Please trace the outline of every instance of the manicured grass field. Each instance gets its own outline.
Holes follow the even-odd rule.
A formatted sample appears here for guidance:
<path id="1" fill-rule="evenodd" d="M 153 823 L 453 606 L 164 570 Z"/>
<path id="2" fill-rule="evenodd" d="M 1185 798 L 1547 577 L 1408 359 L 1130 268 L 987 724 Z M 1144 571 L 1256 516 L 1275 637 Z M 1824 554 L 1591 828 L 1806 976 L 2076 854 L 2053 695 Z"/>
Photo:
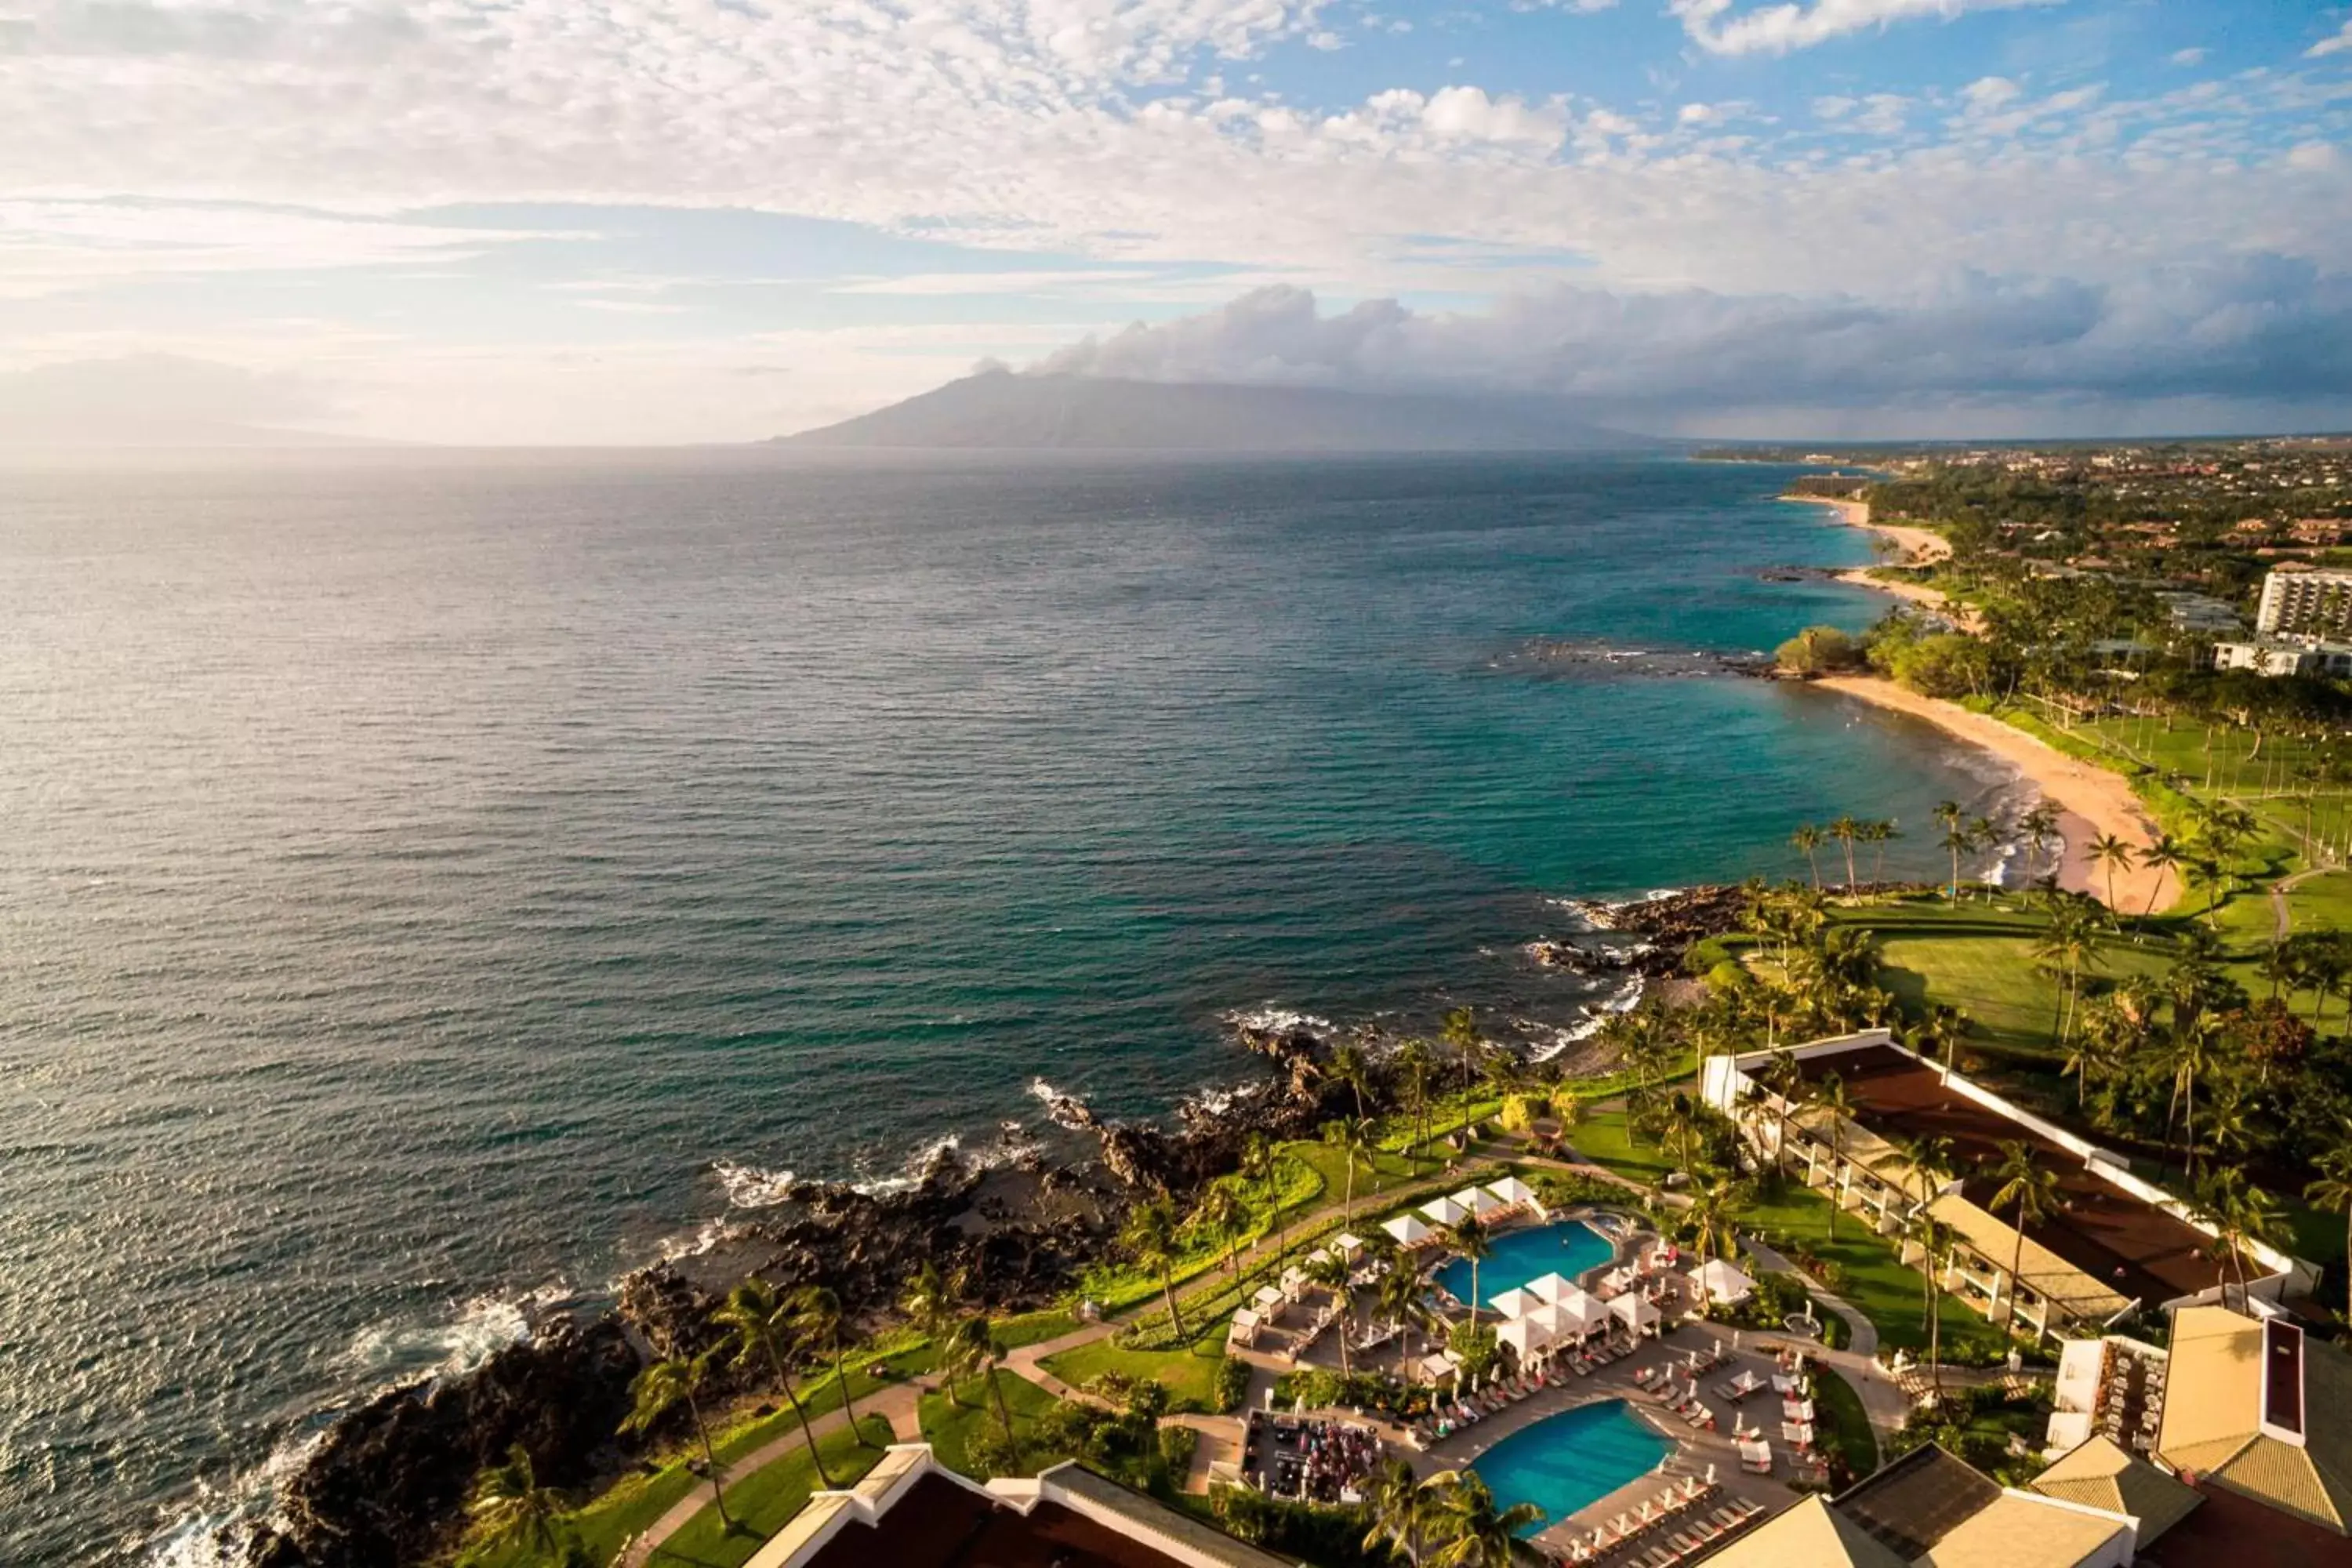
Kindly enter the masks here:
<path id="1" fill-rule="evenodd" d="M 1670 1163 L 1654 1144 L 1646 1142 L 1635 1143 L 1630 1135 L 1625 1110 L 1620 1104 L 1586 1110 L 1566 1135 L 1569 1145 L 1582 1158 L 1646 1184 L 1659 1185 L 1671 1172 Z"/>
<path id="2" fill-rule="evenodd" d="M 738 1568 L 804 1505 L 820 1482 L 804 1447 L 726 1489 L 727 1504 L 735 1527 L 721 1526 L 716 1509 L 706 1507 L 656 1553 L 655 1563 L 692 1564 L 696 1568 Z M 877 1464 L 893 1437 L 888 1421 L 871 1415 L 859 1422 L 866 1442 L 861 1446 L 846 1429 L 821 1438 L 819 1445 L 835 1484 L 847 1487 Z"/>
<path id="3" fill-rule="evenodd" d="M 1186 1348 L 1160 1352 L 1119 1348 L 1108 1339 L 1096 1341 L 1048 1359 L 1045 1368 L 1075 1387 L 1084 1387 L 1095 1378 L 1108 1373 L 1161 1383 L 1175 1407 L 1214 1413 L 1214 1381 L 1225 1353 L 1226 1319 L 1204 1325 L 1188 1324 L 1188 1332 L 1199 1328 L 1202 1336 Z"/>
<path id="4" fill-rule="evenodd" d="M 961 1408 L 942 1394 L 925 1395 L 919 1405 L 919 1416 L 924 1438 L 933 1445 L 938 1461 L 961 1473 L 975 1474 L 968 1450 L 972 1436 L 983 1425 L 995 1429 L 1000 1422 L 995 1396 L 985 1381 L 969 1380 L 958 1385 Z M 999 1370 L 994 1383 L 1011 1416 L 1015 1436 L 1026 1439 L 1033 1434 L 1037 1422 L 1059 1403 L 1049 1393 L 1016 1374 Z"/>

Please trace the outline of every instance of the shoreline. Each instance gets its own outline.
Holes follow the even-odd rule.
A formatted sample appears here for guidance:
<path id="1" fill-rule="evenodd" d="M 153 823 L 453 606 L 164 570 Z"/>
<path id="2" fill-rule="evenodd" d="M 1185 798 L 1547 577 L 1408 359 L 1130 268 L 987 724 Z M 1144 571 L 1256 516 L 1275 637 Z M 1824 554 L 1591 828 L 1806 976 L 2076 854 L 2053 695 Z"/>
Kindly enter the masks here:
<path id="1" fill-rule="evenodd" d="M 2060 885 L 2106 903 L 2108 880 L 2104 870 L 2091 862 L 2087 840 L 2095 835 L 2111 834 L 2142 851 L 2154 841 L 2158 828 L 2124 775 L 2070 756 L 2025 731 L 1949 701 L 1913 693 L 1877 675 L 1823 677 L 1805 684 L 1885 710 L 1921 720 L 2009 764 L 2062 812 L 2065 846 L 2060 866 Z M 2115 904 L 2121 914 L 2168 907 L 2179 895 L 2178 878 L 2172 871 L 2137 866 L 2114 877 Z"/>

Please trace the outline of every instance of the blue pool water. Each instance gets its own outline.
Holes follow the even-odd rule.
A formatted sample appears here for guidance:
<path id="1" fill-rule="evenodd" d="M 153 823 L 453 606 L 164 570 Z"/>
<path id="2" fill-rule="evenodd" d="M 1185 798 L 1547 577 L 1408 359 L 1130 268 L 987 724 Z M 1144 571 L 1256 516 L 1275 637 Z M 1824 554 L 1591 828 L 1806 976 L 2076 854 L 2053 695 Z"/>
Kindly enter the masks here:
<path id="1" fill-rule="evenodd" d="M 1521 1532 L 1529 1535 L 1560 1521 L 1654 1469 L 1672 1450 L 1672 1444 L 1643 1425 L 1621 1400 L 1584 1405 L 1529 1426 L 1499 1443 L 1472 1465 L 1504 1508 L 1528 1501 L 1545 1510 L 1545 1520 Z"/>
<path id="2" fill-rule="evenodd" d="M 1477 1286 L 1483 1294 L 1482 1308 L 1498 1295 L 1554 1271 L 1574 1281 L 1583 1270 L 1609 1262 L 1614 1250 L 1609 1241 L 1580 1220 L 1506 1232 L 1493 1238 L 1491 1252 L 1479 1266 Z M 1437 1270 L 1434 1281 L 1460 1300 L 1467 1301 L 1473 1281 L 1469 1262 L 1458 1258 Z"/>

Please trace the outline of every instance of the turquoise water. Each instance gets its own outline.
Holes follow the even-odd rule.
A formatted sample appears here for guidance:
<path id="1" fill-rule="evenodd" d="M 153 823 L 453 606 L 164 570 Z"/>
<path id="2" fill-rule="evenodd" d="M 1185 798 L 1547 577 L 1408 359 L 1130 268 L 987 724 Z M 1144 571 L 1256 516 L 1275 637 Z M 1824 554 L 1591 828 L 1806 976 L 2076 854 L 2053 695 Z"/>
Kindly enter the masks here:
<path id="1" fill-rule="evenodd" d="M 1545 1510 L 1545 1521 L 1521 1533 L 1532 1535 L 1651 1471 L 1674 1450 L 1671 1443 L 1643 1424 L 1622 1400 L 1583 1405 L 1537 1423 L 1508 1436 L 1475 1460 L 1472 1466 L 1504 1508 L 1528 1501 Z"/>
<path id="2" fill-rule="evenodd" d="M 1552 1272 L 1575 1281 L 1582 1271 L 1611 1260 L 1614 1249 L 1608 1240 L 1580 1220 L 1506 1231 L 1493 1237 L 1491 1253 L 1478 1265 L 1477 1280 L 1484 1308 L 1496 1296 Z M 1467 1301 L 1473 1280 L 1469 1261 L 1457 1258 L 1438 1269 L 1433 1279 L 1458 1300 Z"/>
<path id="3" fill-rule="evenodd" d="M 1036 1077 L 1132 1117 L 1247 1070 L 1223 1017 L 1269 1004 L 1423 1029 L 1457 1003 L 1530 1041 L 1580 1016 L 1591 987 L 1527 963 L 1524 943 L 1561 928 L 1556 899 L 1801 870 L 1789 832 L 1844 812 L 1900 821 L 1889 870 L 1937 874 L 1930 806 L 2000 787 L 1925 730 L 1799 689 L 1524 657 L 1539 637 L 1623 652 L 1764 649 L 1808 621 L 1865 625 L 1879 602 L 1834 582 L 1766 580 L 1764 567 L 1864 562 L 1866 540 L 1775 495 L 1787 471 L 1669 461 L 1508 460 L 796 465 L 759 452 L 511 457 L 422 452 L 0 477 L 0 1563 L 95 1561 L 253 1497 L 266 1461 L 383 1380 L 466 1363 L 516 1331 L 515 1296 L 554 1287 L 590 1291 L 730 1207 L 729 1165 L 887 1179 L 924 1142 L 1037 1116 Z"/>

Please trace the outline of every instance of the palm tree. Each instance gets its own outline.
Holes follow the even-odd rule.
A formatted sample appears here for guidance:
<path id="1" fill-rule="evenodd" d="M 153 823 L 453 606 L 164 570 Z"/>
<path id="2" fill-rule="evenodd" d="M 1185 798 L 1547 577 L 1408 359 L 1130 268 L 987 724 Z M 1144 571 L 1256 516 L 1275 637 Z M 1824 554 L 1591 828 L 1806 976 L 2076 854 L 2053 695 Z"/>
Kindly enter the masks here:
<path id="1" fill-rule="evenodd" d="M 1824 1113 L 1829 1122 L 1832 1154 L 1828 1228 L 1829 1238 L 1835 1239 L 1835 1224 L 1844 1182 L 1840 1167 L 1843 1162 L 1843 1132 L 1847 1119 L 1853 1113 L 1853 1104 L 1839 1074 L 1829 1071 L 1813 1086 L 1811 1103 Z"/>
<path id="2" fill-rule="evenodd" d="M 1420 1279 L 1414 1268 L 1401 1260 L 1381 1276 L 1375 1290 L 1374 1306 L 1377 1311 L 1403 1329 L 1419 1329 L 1424 1321 L 1426 1312 Z"/>
<path id="3" fill-rule="evenodd" d="M 951 1344 L 958 1365 L 980 1373 L 995 1407 L 1008 1452 L 1018 1465 L 1021 1446 L 998 1377 L 998 1368 L 1005 1351 L 985 1314 L 974 1314 L 961 1322 L 951 1335 Z"/>
<path id="4" fill-rule="evenodd" d="M 2188 862 L 2185 878 L 2192 889 L 2202 889 L 2206 901 L 2203 916 L 2209 927 L 2216 925 L 2215 916 L 2220 898 L 2231 880 L 2221 862 L 2210 857 L 2199 857 Z"/>
<path id="5" fill-rule="evenodd" d="M 1748 1185 L 1728 1173 L 1717 1175 L 1695 1189 L 1687 1216 L 1696 1227 L 1696 1244 L 1702 1265 L 1715 1256 L 1731 1257 L 1738 1249 L 1737 1226 L 1749 1194 Z"/>
<path id="6" fill-rule="evenodd" d="M 1544 1510 L 1529 1502 L 1499 1510 L 1488 1486 L 1474 1471 L 1447 1471 L 1430 1478 L 1422 1486 L 1433 1495 L 1433 1526 L 1440 1543 L 1429 1560 L 1431 1568 L 1511 1568 L 1518 1547 L 1517 1531 L 1547 1518 Z"/>
<path id="7" fill-rule="evenodd" d="M 731 1531 L 733 1523 L 726 1510 L 721 1474 L 699 1404 L 699 1395 L 709 1378 L 712 1352 L 696 1358 L 672 1357 L 653 1363 L 642 1369 L 632 1384 L 633 1408 L 622 1424 L 622 1430 L 645 1433 L 681 1402 L 686 1405 L 704 1453 L 707 1472 L 713 1489 L 714 1502 L 722 1528 Z"/>
<path id="8" fill-rule="evenodd" d="M 1159 1277 L 1175 1339 L 1181 1343 L 1184 1339 L 1183 1326 L 1172 1289 L 1172 1272 L 1180 1257 L 1179 1219 L 1171 1201 L 1163 1194 L 1131 1209 L 1122 1228 L 1121 1240 L 1139 1265 Z"/>
<path id="9" fill-rule="evenodd" d="M 808 1416 L 793 1387 L 782 1346 L 796 1330 L 797 1306 L 767 1280 L 755 1276 L 740 1281 L 713 1315 L 713 1321 L 733 1336 L 739 1363 L 763 1354 L 795 1415 L 818 1476 L 826 1489 L 833 1486 Z M 934 1280 L 939 1279 L 937 1268 L 928 1263 L 924 1267 Z M 935 1325 L 927 1325 L 927 1331 L 935 1332 Z"/>
<path id="10" fill-rule="evenodd" d="M 2313 1162 L 2318 1174 L 2305 1189 L 2305 1196 L 2316 1208 L 2342 1213 L 2347 1216 L 2347 1252 L 2352 1252 L 2352 1123 L 2347 1123 L 2339 1134 L 2338 1141 Z M 2352 1287 L 2347 1288 L 2347 1320 L 2352 1320 Z"/>
<path id="11" fill-rule="evenodd" d="M 1470 1261 L 1472 1271 L 1472 1295 L 1468 1304 L 1470 1309 L 1470 1322 L 1475 1326 L 1477 1321 L 1479 1296 L 1479 1272 L 1481 1262 L 1492 1250 L 1491 1241 L 1486 1228 L 1475 1214 L 1467 1215 L 1449 1227 L 1449 1246 Z"/>
<path id="12" fill-rule="evenodd" d="M 1473 1012 L 1467 1006 L 1453 1009 L 1442 1020 L 1441 1040 L 1454 1052 L 1463 1070 L 1465 1102 L 1462 1132 L 1466 1149 L 1475 1105 L 1474 1088 L 1481 1047 Z"/>
<path id="13" fill-rule="evenodd" d="M 1352 1091 L 1357 1117 L 1360 1120 L 1365 1116 L 1364 1093 L 1370 1078 L 1370 1065 L 1363 1048 L 1353 1040 L 1346 1040 L 1335 1047 L 1325 1068 L 1325 1076 L 1331 1081 L 1346 1086 Z"/>
<path id="14" fill-rule="evenodd" d="M 1286 1223 L 1281 1201 L 1278 1152 L 1275 1144 L 1262 1133 L 1253 1134 L 1244 1148 L 1244 1171 L 1263 1183 L 1269 1205 L 1270 1215 L 1277 1237 L 1277 1258 L 1287 1258 Z"/>
<path id="15" fill-rule="evenodd" d="M 2221 1019 L 2210 1013 L 2200 1012 L 2190 1016 L 2179 1030 L 2172 1048 L 2173 1107 L 2184 1110 L 2184 1173 L 2193 1174 L 2198 1159 L 2195 1123 L 2195 1089 L 2198 1078 L 2213 1067 L 2214 1055 L 2224 1028 Z M 2171 1114 L 2168 1110 L 2167 1130 L 2168 1142 L 2170 1134 Z"/>
<path id="16" fill-rule="evenodd" d="M 1874 847 L 1874 871 L 1872 880 L 1874 884 L 1883 882 L 1884 857 L 1886 844 L 1900 835 L 1896 823 L 1891 819 L 1874 819 L 1864 825 L 1864 839 Z"/>
<path id="17" fill-rule="evenodd" d="M 2104 869 L 2106 891 L 2106 904 L 2111 910 L 2117 908 L 2114 884 L 2116 871 L 2130 869 L 2135 860 L 2135 853 L 2129 842 L 2112 833 L 2103 833 L 2092 837 L 2087 847 L 2092 862 Z"/>
<path id="18" fill-rule="evenodd" d="M 940 1336 L 937 1364 L 946 1394 L 952 1406 L 964 1409 L 956 1387 L 959 1381 L 978 1375 L 985 1364 L 992 1337 L 984 1314 L 970 1314 L 957 1320 Z"/>
<path id="19" fill-rule="evenodd" d="M 1973 837 L 1962 827 L 1955 826 L 1947 827 L 1940 841 L 1941 847 L 1947 849 L 1950 858 L 1950 879 L 1947 893 L 1949 900 L 1957 904 L 1958 894 L 1959 857 L 1962 853 L 1972 848 L 1975 843 Z"/>
<path id="20" fill-rule="evenodd" d="M 1370 1124 L 1360 1116 L 1342 1115 L 1326 1123 L 1322 1131 L 1322 1141 L 1340 1152 L 1345 1163 L 1343 1224 L 1352 1224 L 1352 1200 L 1357 1167 L 1360 1161 L 1370 1168 L 1377 1146 Z"/>
<path id="21" fill-rule="evenodd" d="M 2271 1240 L 2281 1221 L 2281 1211 L 2266 1192 L 2247 1183 L 2241 1170 L 2226 1167 L 2209 1172 L 2197 1184 L 2195 1212 L 2217 1229 L 2212 1248 L 2236 1276 L 2241 1309 L 2244 1308 L 2246 1285 L 2243 1250 L 2249 1244 Z"/>
<path id="22" fill-rule="evenodd" d="M 1435 1076 L 1436 1062 L 1426 1042 L 1412 1037 L 1400 1046 L 1394 1059 L 1402 1084 L 1407 1109 L 1413 1117 L 1416 1133 L 1414 1164 L 1418 1165 L 1418 1150 L 1428 1142 L 1429 1106 Z"/>
<path id="23" fill-rule="evenodd" d="M 837 1294 L 824 1286 L 807 1286 L 795 1292 L 793 1320 L 797 1331 L 806 1342 L 831 1353 L 851 1432 L 862 1447 L 866 1445 L 854 1405 L 845 1369 L 847 1320 Z"/>
<path id="24" fill-rule="evenodd" d="M 1352 1293 L 1349 1287 L 1352 1264 L 1337 1248 L 1327 1248 L 1318 1258 L 1310 1259 L 1305 1272 L 1307 1280 L 1329 1290 L 1337 1302 L 1339 1313 L 1339 1339 L 1342 1377 L 1351 1373 L 1349 1341 L 1354 1330 Z"/>
<path id="25" fill-rule="evenodd" d="M 1776 1054 L 1761 1071 L 1764 1083 L 1773 1092 L 1777 1107 L 1777 1121 L 1775 1148 L 1775 1173 L 1785 1181 L 1789 1121 L 1792 1107 L 1802 1083 L 1802 1071 L 1793 1056 L 1781 1051 Z"/>
<path id="26" fill-rule="evenodd" d="M 1810 823 L 1800 825 L 1790 837 L 1790 844 L 1807 857 L 1813 888 L 1819 892 L 1821 886 L 1816 853 L 1824 837 L 1821 828 Z"/>
<path id="27" fill-rule="evenodd" d="M 1403 1554 L 1409 1564 L 1421 1565 L 1431 1516 L 1430 1499 L 1412 1468 L 1400 1458 L 1384 1463 L 1371 1479 L 1365 1494 L 1371 1524 L 1362 1542 L 1368 1553 L 1388 1546 Z"/>
<path id="28" fill-rule="evenodd" d="M 2035 1151 L 2022 1140 L 2008 1140 L 2000 1144 L 2000 1160 L 1994 1175 L 2001 1184 L 1990 1206 L 1996 1211 L 2003 1205 L 2013 1205 L 2015 1216 L 2015 1239 L 2011 1274 L 2011 1325 L 2016 1325 L 2021 1285 L 2021 1258 L 2027 1226 L 2043 1217 L 2059 1205 L 2060 1186 L 2056 1173 L 2039 1163 Z"/>
<path id="29" fill-rule="evenodd" d="M 1911 1174 L 1919 1201 L 1911 1219 L 1922 1245 L 1923 1323 L 1929 1334 L 1931 1374 L 1940 1402 L 1940 1373 L 1932 1367 L 1940 1347 L 1940 1289 L 1937 1262 L 1937 1225 L 1927 1210 L 1937 1195 L 1955 1173 L 1950 1138 L 1934 1135 L 1892 1140 Z"/>
<path id="30" fill-rule="evenodd" d="M 2140 852 L 2141 862 L 2147 868 L 2157 873 L 2151 883 L 2148 902 L 2143 912 L 2143 920 L 2151 918 L 2163 887 L 2165 873 L 2178 870 L 2186 856 L 2183 847 L 2169 835 L 2159 833 L 2149 846 Z"/>
<path id="31" fill-rule="evenodd" d="M 1230 1183 L 1220 1181 L 1208 1187 L 1195 1215 L 1195 1223 L 1226 1246 L 1228 1272 L 1238 1279 L 1238 1243 L 1247 1228 L 1247 1208 L 1239 1194 Z"/>
<path id="32" fill-rule="evenodd" d="M 1853 855 L 1855 842 L 1864 835 L 1864 826 L 1851 814 L 1843 814 L 1833 820 L 1827 829 L 1828 835 L 1838 841 L 1843 848 L 1846 869 L 1844 887 L 1849 894 L 1853 889 L 1856 880 Z"/>
<path id="33" fill-rule="evenodd" d="M 552 1556 L 556 1549 L 556 1523 L 562 1510 L 562 1498 L 554 1489 L 540 1486 L 529 1451 L 519 1442 L 509 1447 L 506 1459 L 480 1471 L 467 1504 L 467 1510 L 491 1543 L 520 1541 L 541 1553 Z"/>

